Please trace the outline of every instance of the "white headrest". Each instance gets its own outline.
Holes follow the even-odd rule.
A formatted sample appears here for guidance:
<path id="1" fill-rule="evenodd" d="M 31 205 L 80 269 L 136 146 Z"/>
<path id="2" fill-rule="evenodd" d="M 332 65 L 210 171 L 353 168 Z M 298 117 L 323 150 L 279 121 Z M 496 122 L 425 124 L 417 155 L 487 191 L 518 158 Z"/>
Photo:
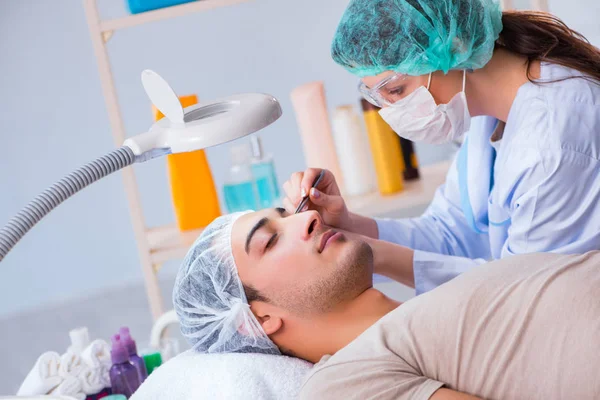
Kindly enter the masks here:
<path id="1" fill-rule="evenodd" d="M 219 354 L 203 354 L 188 350 L 167 362 L 154 371 L 131 398 L 131 400 L 206 399 L 286 399 L 296 398 L 303 382 L 313 365 L 303 360 L 289 357 L 261 354 L 241 354 L 237 353 Z"/>

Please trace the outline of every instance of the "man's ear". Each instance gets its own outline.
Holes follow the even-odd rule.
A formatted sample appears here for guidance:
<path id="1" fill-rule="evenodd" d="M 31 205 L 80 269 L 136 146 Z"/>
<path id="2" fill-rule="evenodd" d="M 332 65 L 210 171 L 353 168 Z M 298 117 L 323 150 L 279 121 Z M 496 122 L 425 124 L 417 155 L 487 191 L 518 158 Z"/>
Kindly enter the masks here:
<path id="1" fill-rule="evenodd" d="M 283 321 L 279 312 L 278 307 L 259 301 L 255 301 L 251 303 L 250 307 L 253 313 L 261 325 L 266 334 L 269 336 L 275 333 L 281 329 L 283 325 Z"/>

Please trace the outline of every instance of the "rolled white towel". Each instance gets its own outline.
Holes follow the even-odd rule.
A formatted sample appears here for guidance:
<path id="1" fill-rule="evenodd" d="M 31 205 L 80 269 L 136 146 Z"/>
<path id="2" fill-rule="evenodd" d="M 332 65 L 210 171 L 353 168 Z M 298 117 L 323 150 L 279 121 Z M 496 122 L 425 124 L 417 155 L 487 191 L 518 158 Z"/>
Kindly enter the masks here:
<path id="1" fill-rule="evenodd" d="M 109 374 L 110 366 L 106 366 L 101 368 L 100 377 L 101 383 L 103 384 L 103 388 L 106 388 L 111 387 L 110 375 Z"/>
<path id="2" fill-rule="evenodd" d="M 106 387 L 111 385 L 105 386 L 105 385 L 102 379 L 102 368 L 93 369 L 87 366 L 86 365 L 80 374 L 79 374 L 78 378 L 81 384 L 82 390 L 86 395 L 91 395 L 95 394 L 99 392 Z"/>
<path id="3" fill-rule="evenodd" d="M 61 377 L 66 378 L 70 376 L 73 377 L 77 377 L 82 371 L 85 365 L 82 360 L 80 356 L 71 351 L 68 351 L 60 357 L 60 362 L 58 370 L 58 373 Z"/>
<path id="4" fill-rule="evenodd" d="M 58 370 L 60 361 L 60 357 L 58 353 L 54 352 L 45 352 L 37 360 L 33 368 L 28 374 L 22 384 L 17 393 L 18 396 L 23 396 L 42 395 L 46 394 L 51 390 L 60 384 L 64 380 L 58 374 Z"/>
<path id="5" fill-rule="evenodd" d="M 82 400 L 86 398 L 86 395 L 83 393 L 81 384 L 79 379 L 72 376 L 67 376 L 57 387 L 50 391 L 50 394 L 57 395 L 70 396 Z"/>
<path id="6" fill-rule="evenodd" d="M 111 347 L 106 341 L 99 339 L 91 342 L 82 352 L 81 357 L 86 364 L 91 368 L 97 368 L 102 366 L 110 369 L 111 364 L 110 351 Z"/>

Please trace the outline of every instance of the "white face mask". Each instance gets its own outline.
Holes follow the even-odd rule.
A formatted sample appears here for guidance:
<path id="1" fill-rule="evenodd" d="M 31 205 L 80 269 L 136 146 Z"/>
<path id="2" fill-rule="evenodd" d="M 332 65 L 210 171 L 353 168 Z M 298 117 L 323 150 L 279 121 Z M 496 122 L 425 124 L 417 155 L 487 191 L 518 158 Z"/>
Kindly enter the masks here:
<path id="1" fill-rule="evenodd" d="M 454 96 L 448 104 L 437 105 L 429 90 L 431 79 L 431 73 L 427 88 L 421 86 L 405 98 L 398 101 L 392 105 L 378 111 L 382 117 L 398 135 L 413 141 L 420 141 L 432 144 L 439 144 L 461 139 L 470 127 L 470 116 L 465 95 L 466 71 L 464 71 L 462 91 Z"/>

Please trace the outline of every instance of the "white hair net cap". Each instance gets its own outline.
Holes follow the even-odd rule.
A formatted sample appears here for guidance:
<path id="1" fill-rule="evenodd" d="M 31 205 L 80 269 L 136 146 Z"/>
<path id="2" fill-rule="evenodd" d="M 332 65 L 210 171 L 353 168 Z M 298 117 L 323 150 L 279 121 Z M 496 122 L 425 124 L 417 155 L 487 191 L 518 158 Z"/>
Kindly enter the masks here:
<path id="1" fill-rule="evenodd" d="M 208 353 L 257 353 L 280 354 L 279 350 L 266 334 L 250 309 L 233 257 L 231 239 L 232 226 L 239 217 L 248 212 L 221 216 L 213 221 L 202 233 L 187 254 L 178 272 L 173 292 L 173 304 L 181 325 L 181 331 L 196 351 Z"/>

